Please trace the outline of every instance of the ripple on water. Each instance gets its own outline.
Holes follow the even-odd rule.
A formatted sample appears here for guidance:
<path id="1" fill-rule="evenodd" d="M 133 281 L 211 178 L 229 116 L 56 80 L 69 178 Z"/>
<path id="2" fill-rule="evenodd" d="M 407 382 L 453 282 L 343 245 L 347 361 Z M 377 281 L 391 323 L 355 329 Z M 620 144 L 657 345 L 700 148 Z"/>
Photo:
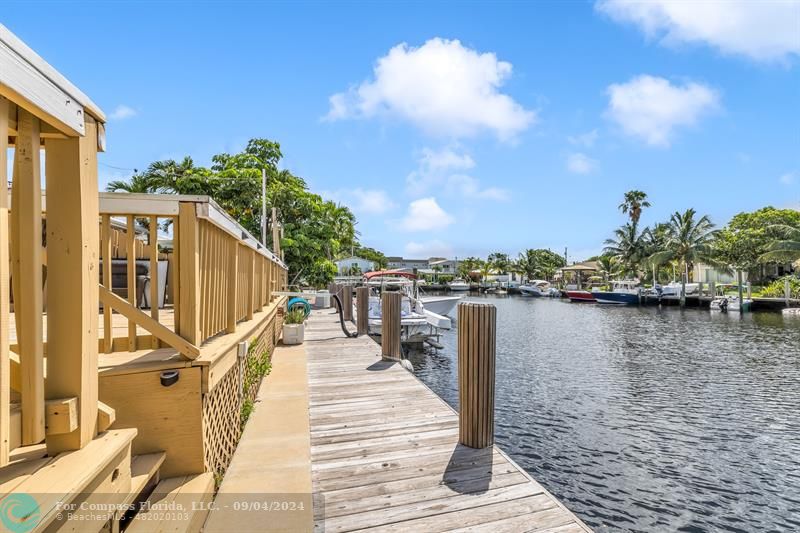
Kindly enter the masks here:
<path id="1" fill-rule="evenodd" d="M 651 531 L 657 529 L 688 531 L 798 530 L 800 520 L 800 321 L 786 321 L 778 314 L 719 315 L 696 309 L 616 308 L 519 297 L 485 297 L 498 307 L 496 410 L 497 441 L 511 456 L 591 526 L 599 530 Z M 441 337 L 445 349 L 436 354 L 411 354 L 416 374 L 450 404 L 457 408 L 456 329 Z"/>

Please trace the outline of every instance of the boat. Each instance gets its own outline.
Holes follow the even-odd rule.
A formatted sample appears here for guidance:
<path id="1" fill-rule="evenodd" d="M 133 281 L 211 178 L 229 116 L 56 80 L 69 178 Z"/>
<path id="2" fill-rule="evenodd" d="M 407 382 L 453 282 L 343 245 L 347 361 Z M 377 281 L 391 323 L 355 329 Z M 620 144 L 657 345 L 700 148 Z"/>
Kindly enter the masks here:
<path id="1" fill-rule="evenodd" d="M 628 305 L 639 303 L 640 295 L 639 283 L 638 280 L 620 280 L 611 282 L 612 290 L 608 291 L 593 289 L 592 295 L 598 303 L 603 304 Z"/>
<path id="2" fill-rule="evenodd" d="M 678 298 L 681 296 L 682 284 L 674 281 L 666 285 L 660 286 L 656 285 L 656 291 L 660 291 L 660 297 L 673 297 Z M 688 296 L 697 295 L 699 292 L 699 283 L 686 283 L 686 291 L 685 295 Z"/>
<path id="3" fill-rule="evenodd" d="M 451 291 L 470 291 L 470 284 L 462 279 L 456 279 L 447 284 Z"/>
<path id="4" fill-rule="evenodd" d="M 584 290 L 565 290 L 567 296 L 571 302 L 596 302 L 595 298 L 592 293 L 592 292 Z"/>
<path id="5" fill-rule="evenodd" d="M 445 296 L 429 295 L 427 296 L 419 296 L 419 297 L 425 309 L 437 314 L 445 316 L 451 315 L 459 301 L 462 299 L 462 296 Z"/>
<path id="6" fill-rule="evenodd" d="M 710 311 L 727 312 L 746 312 L 750 311 L 752 304 L 752 299 L 744 298 L 741 302 L 737 296 L 723 296 L 717 297 L 710 303 Z"/>
<path id="7" fill-rule="evenodd" d="M 538 297 L 551 295 L 551 286 L 550 282 L 543 280 L 532 280 L 519 287 L 519 291 L 524 295 Z"/>
<path id="8" fill-rule="evenodd" d="M 401 308 L 401 342 L 420 344 L 431 338 L 438 340 L 441 330 L 446 330 L 452 328 L 452 322 L 450 318 L 427 307 L 422 297 L 420 297 L 415 275 L 407 272 L 399 271 L 381 271 L 364 274 L 365 285 L 370 288 L 368 316 L 368 331 L 370 335 L 380 335 L 382 327 L 382 308 L 380 295 L 385 291 L 394 291 L 402 293 Z M 434 308 L 441 297 L 431 296 L 430 302 Z M 455 306 L 458 298 L 450 297 L 449 306 Z M 443 307 L 443 302 L 438 302 Z"/>

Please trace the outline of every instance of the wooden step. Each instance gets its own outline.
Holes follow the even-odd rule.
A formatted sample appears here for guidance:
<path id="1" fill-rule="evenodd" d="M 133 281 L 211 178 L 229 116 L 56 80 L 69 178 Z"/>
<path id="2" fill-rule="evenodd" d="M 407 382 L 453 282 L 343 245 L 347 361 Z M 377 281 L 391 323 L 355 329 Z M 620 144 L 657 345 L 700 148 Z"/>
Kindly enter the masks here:
<path id="1" fill-rule="evenodd" d="M 166 457 L 166 452 L 157 452 L 155 453 L 145 454 L 133 456 L 131 462 L 131 489 L 132 501 L 136 501 L 135 496 L 144 493 L 148 493 L 159 483 L 159 469 L 163 463 Z"/>
<path id="2" fill-rule="evenodd" d="M 201 474 L 182 476 L 164 479 L 156 486 L 142 510 L 133 519 L 124 531 L 129 533 L 194 532 L 200 531 L 208 512 L 208 508 L 213 498 L 214 490 L 214 478 L 211 472 Z"/>
<path id="3" fill-rule="evenodd" d="M 59 526 L 53 522 L 63 518 L 63 505 L 69 503 L 79 506 L 84 502 L 93 503 L 97 501 L 122 500 L 130 491 L 130 444 L 138 432 L 133 428 L 109 431 L 97 437 L 80 450 L 64 452 L 46 460 L 37 460 L 39 464 L 23 461 L 18 463 L 21 476 L 3 484 L 3 488 L 14 492 L 0 494 L 0 509 L 15 505 L 18 493 L 25 493 L 33 497 L 38 505 L 39 515 L 30 517 L 36 523 L 24 524 L 26 531 L 41 531 L 51 526 L 56 530 Z M 93 528 L 92 524 L 82 521 L 87 530 Z M 96 529 L 103 527 L 101 522 Z M 34 466 L 39 467 L 32 471 Z"/>

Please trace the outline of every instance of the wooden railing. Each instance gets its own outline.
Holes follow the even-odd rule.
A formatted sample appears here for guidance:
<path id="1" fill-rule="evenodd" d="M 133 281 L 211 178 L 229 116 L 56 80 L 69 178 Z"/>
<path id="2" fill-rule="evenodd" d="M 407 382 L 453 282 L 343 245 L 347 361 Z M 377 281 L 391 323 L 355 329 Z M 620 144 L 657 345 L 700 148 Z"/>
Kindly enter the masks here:
<path id="1" fill-rule="evenodd" d="M 149 195 L 106 193 L 100 195 L 101 228 L 102 282 L 101 299 L 104 309 L 103 349 L 108 352 L 124 349 L 130 351 L 167 345 L 191 359 L 197 357 L 200 345 L 212 337 L 234 331 L 238 322 L 249 319 L 272 300 L 272 293 L 286 284 L 286 266 L 206 196 Z M 173 328 L 161 323 L 159 305 L 152 305 L 160 300 L 159 258 L 168 262 L 165 302 L 173 312 Z M 112 287 L 112 261 L 121 259 L 115 250 L 125 250 L 127 284 L 125 288 Z M 112 311 L 123 315 L 128 323 L 128 338 L 114 338 Z M 137 281 L 143 278 L 137 274 L 137 263 L 145 260 L 149 268 L 145 281 L 149 289 L 145 295 Z M 113 229 L 112 220 L 125 220 L 125 232 Z M 137 327 L 145 330 L 151 339 L 137 337 Z M 141 309 L 144 296 L 149 303 L 149 315 Z M 125 299 L 115 292 L 125 294 Z M 167 253 L 157 251 L 167 249 Z"/>

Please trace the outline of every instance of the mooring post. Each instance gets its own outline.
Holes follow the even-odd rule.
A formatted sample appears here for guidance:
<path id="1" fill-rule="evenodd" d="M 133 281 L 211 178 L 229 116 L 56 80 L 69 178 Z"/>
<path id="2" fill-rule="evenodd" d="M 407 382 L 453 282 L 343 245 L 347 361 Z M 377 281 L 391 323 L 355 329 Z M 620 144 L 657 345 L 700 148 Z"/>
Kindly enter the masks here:
<path id="1" fill-rule="evenodd" d="M 709 285 L 711 285 L 710 286 L 709 290 L 712 301 L 716 296 L 716 289 L 715 282 L 713 281 L 711 281 Z"/>
<path id="2" fill-rule="evenodd" d="M 752 284 L 749 280 L 747 283 L 747 298 L 750 299 L 752 298 Z"/>
<path id="3" fill-rule="evenodd" d="M 336 287 L 336 283 L 332 282 L 328 284 L 328 291 L 330 295 L 329 298 L 329 307 L 336 309 L 335 308 L 335 304 L 333 300 L 333 296 L 335 293 Z"/>
<path id="4" fill-rule="evenodd" d="M 785 301 L 786 307 L 790 307 L 791 293 L 791 289 L 789 277 L 785 279 L 784 287 Z"/>
<path id="5" fill-rule="evenodd" d="M 352 287 L 346 284 L 342 286 L 342 293 L 343 319 L 352 322 L 353 318 L 353 300 Z"/>
<path id="6" fill-rule="evenodd" d="M 387 292 L 382 293 L 381 300 L 381 318 L 382 322 L 381 331 L 381 339 L 382 355 L 384 358 L 397 360 L 401 359 L 401 310 L 402 294 L 398 292 Z"/>
<path id="7" fill-rule="evenodd" d="M 358 335 L 366 335 L 368 331 L 369 295 L 369 287 L 358 287 L 356 290 L 357 324 L 357 331 Z"/>
<path id="8" fill-rule="evenodd" d="M 704 283 L 703 282 L 699 282 L 698 289 L 698 304 L 699 306 L 702 302 L 703 295 Z"/>
<path id="9" fill-rule="evenodd" d="M 458 375 L 459 397 L 459 443 L 472 448 L 485 448 L 493 445 L 494 425 L 495 359 L 496 345 L 496 309 L 494 305 L 477 303 L 460 303 L 458 307 Z"/>
<path id="10" fill-rule="evenodd" d="M 737 270 L 737 285 L 739 306 L 739 310 L 740 314 L 744 313 L 745 309 L 743 298 L 743 274 L 741 270 Z"/>

